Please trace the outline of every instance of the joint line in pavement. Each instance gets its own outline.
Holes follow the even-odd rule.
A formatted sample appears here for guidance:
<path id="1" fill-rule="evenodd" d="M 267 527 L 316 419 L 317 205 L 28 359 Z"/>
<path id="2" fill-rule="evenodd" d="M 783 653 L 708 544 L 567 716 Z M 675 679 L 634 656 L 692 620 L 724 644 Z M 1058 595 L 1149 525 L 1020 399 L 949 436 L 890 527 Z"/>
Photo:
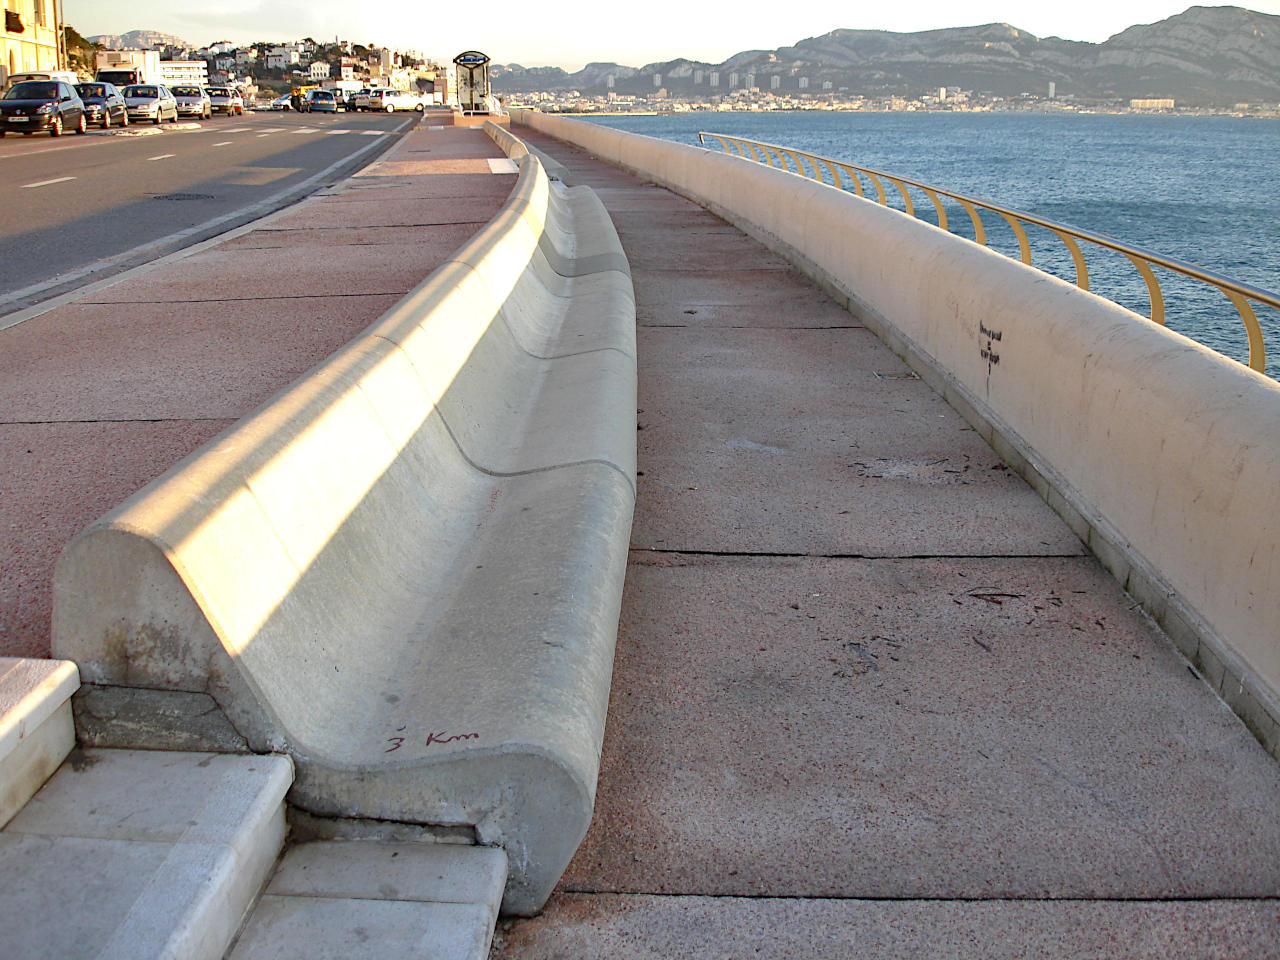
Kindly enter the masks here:
<path id="1" fill-rule="evenodd" d="M 629 547 L 629 553 L 639 555 L 663 555 L 739 559 L 892 560 L 1020 560 L 1032 561 L 1051 559 L 1075 559 L 1086 555 L 1079 552 L 1070 553 L 1048 552 L 1040 554 L 1003 553 L 981 554 L 957 553 L 928 553 L 922 554 L 890 553 L 820 553 L 808 552 L 687 549 L 648 547 Z"/>

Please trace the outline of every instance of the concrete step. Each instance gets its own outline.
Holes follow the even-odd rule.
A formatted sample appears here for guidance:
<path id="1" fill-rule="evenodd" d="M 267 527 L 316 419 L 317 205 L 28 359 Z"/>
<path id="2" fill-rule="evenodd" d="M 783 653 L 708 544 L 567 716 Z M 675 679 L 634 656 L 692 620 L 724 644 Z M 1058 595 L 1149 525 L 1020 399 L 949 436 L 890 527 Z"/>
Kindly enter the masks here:
<path id="1" fill-rule="evenodd" d="M 463 845 L 356 840 L 309 842 L 288 851 L 227 960 L 465 960 L 486 960 L 507 878 L 507 857 L 502 849 Z"/>
<path id="2" fill-rule="evenodd" d="M 222 957 L 277 859 L 285 833 L 283 797 L 292 780 L 292 764 L 286 757 L 96 749 L 75 752 L 0 833 L 0 957 L 55 957 L 61 960 L 174 958 L 212 960 Z"/>
<path id="3" fill-rule="evenodd" d="M 76 665 L 70 661 L 15 658 L 0 658 L 0 827 L 4 826 L 30 799 L 59 766 L 76 743 L 70 698 L 80 685 Z"/>

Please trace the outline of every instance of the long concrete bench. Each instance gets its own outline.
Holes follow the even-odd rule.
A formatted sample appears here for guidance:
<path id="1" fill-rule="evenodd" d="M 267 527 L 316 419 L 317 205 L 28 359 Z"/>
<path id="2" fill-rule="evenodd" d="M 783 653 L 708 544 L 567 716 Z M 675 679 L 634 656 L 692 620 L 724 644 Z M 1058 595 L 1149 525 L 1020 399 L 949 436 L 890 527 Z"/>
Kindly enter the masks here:
<path id="1" fill-rule="evenodd" d="M 817 280 L 931 383 L 1060 514 L 1274 755 L 1280 757 L 1280 593 L 1280 510 L 1280 384 L 1104 299 L 899 212 L 794 174 L 720 153 L 558 116 L 513 110 L 513 120 L 581 147 L 594 155 L 687 196 L 763 241 Z"/>
<path id="2" fill-rule="evenodd" d="M 536 157 L 526 156 L 508 204 L 482 232 L 362 336 L 261 409 L 84 531 L 65 550 L 56 573 L 53 647 L 57 655 L 77 661 L 85 684 L 209 695 L 251 750 L 288 752 L 298 771 L 289 801 L 314 815 L 473 827 L 478 843 L 505 847 L 511 865 L 503 911 L 524 914 L 539 910 L 581 840 L 591 818 L 635 490 L 635 311 L 626 260 L 603 207 L 591 191 L 550 182 Z"/>

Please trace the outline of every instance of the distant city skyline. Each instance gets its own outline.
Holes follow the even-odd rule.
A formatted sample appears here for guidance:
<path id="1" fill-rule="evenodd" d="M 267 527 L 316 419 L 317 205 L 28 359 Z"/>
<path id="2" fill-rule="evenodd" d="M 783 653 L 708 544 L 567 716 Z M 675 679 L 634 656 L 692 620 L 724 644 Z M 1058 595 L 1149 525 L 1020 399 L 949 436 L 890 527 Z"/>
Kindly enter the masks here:
<path id="1" fill-rule="evenodd" d="M 614 62 L 634 67 L 681 57 L 716 64 L 743 50 L 772 49 L 842 28 L 907 32 L 1005 22 L 1040 37 L 1057 36 L 1070 40 L 1100 42 L 1132 25 L 1157 22 L 1192 7 L 1190 0 L 1078 0 L 1074 3 L 1030 4 L 1020 0 L 904 0 L 841 14 L 825 7 L 812 10 L 750 0 L 736 5 L 708 7 L 664 0 L 615 8 L 626 16 L 602 23 L 601 12 L 611 7 L 582 0 L 563 0 L 532 20 L 528 14 L 540 8 L 510 0 L 495 0 L 475 6 L 478 16 L 460 17 L 458 9 L 419 4 L 354 4 L 329 0 L 227 0 L 197 9 L 161 0 L 64 0 L 64 20 L 84 35 L 122 34 L 135 29 L 155 30 L 176 35 L 198 47 L 225 40 L 240 44 L 262 40 L 292 41 L 306 36 L 328 41 L 337 36 L 358 43 L 417 50 L 443 61 L 466 49 L 480 49 L 499 63 L 560 67 L 573 72 L 591 61 Z M 1241 5 L 1261 13 L 1280 14 L 1280 0 L 1257 0 Z M 725 10 L 733 11 L 733 20 L 726 22 Z"/>

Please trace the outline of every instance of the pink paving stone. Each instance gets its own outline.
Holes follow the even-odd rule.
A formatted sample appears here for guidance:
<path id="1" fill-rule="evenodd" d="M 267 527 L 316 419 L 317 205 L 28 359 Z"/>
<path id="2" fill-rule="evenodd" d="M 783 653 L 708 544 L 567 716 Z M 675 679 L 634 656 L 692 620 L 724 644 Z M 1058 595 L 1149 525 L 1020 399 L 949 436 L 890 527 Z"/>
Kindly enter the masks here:
<path id="1" fill-rule="evenodd" d="M 639 453 L 642 473 L 632 543 L 636 548 L 876 556 L 921 555 L 1080 554 L 1084 548 L 1038 496 L 922 381 L 905 378 L 908 369 L 865 329 L 645 329 L 638 340 L 645 364 L 640 378 Z"/>
<path id="2" fill-rule="evenodd" d="M 412 159 L 473 158 L 504 158 L 504 154 L 483 130 L 446 127 L 442 130 L 419 129 L 405 138 L 383 162 L 393 162 Z"/>
<path id="3" fill-rule="evenodd" d="M 761 252 L 759 244 L 727 225 L 690 227 L 672 236 L 660 227 L 633 229 L 618 233 L 632 270 L 706 270 L 719 271 L 748 270 L 752 271 L 789 270 L 791 266 L 779 257 Z"/>
<path id="4" fill-rule="evenodd" d="M 366 178 L 348 181 L 333 190 L 322 195 L 324 203 L 364 203 L 377 200 L 395 200 L 428 199 L 432 200 L 455 199 L 498 199 L 505 202 L 517 178 L 515 174 L 491 174 L 482 178 L 471 174 L 463 175 L 439 174 L 431 177 L 398 178 L 390 181 L 379 178 Z"/>
<path id="5" fill-rule="evenodd" d="M 4 332 L 0 354 L 0 408 L 9 422 L 235 418 L 247 413 L 355 337 L 399 301 L 395 295 L 165 304 L 69 304 Z"/>
<path id="6" fill-rule="evenodd" d="M 453 158 L 401 160 L 385 160 L 361 172 L 357 177 L 362 178 L 417 176 L 447 174 L 493 174 L 487 158 L 473 157 L 455 157 Z M 506 158 L 504 154 L 498 153 L 492 159 Z"/>
<path id="7" fill-rule="evenodd" d="M 491 219 L 509 194 L 514 178 L 506 178 L 507 192 L 500 198 L 478 198 L 461 197 L 418 199 L 381 199 L 361 198 L 360 203 L 332 202 L 310 204 L 289 218 L 289 225 L 313 227 L 340 226 L 394 226 L 417 225 L 428 226 L 447 223 L 473 223 L 480 225 Z"/>
<path id="8" fill-rule="evenodd" d="M 890 898 L 1199 898 L 1280 896 L 1280 769 L 1091 558 L 911 560 L 881 561 L 634 554 L 628 573 L 594 822 L 562 882 L 563 891 L 735 896 Z"/>
<path id="9" fill-rule="evenodd" d="M 159 422 L 13 423 L 0 425 L 0 599 L 0 656 L 49 657 L 52 576 L 54 565 L 63 547 L 75 534 L 231 424 L 230 420 L 180 420 Z"/>
<path id="10" fill-rule="evenodd" d="M 256 251 L 250 254 L 224 244 L 93 295 L 92 303 L 150 303 L 196 301 L 224 301 L 329 296 L 403 294 L 412 289 L 448 255 L 431 244 L 405 246 L 392 252 L 380 246 L 352 246 L 340 258 L 320 254 L 302 244 Z"/>
<path id="11" fill-rule="evenodd" d="M 493 960 L 559 960 L 606 957 L 616 960 L 741 960 L 748 957 L 763 960 L 1095 960 L 1275 960 L 1280 957 L 1280 905 L 1275 901 L 1233 902 L 972 902 L 758 899 L 692 897 L 557 895 L 538 919 L 500 923 L 492 954 Z"/>
<path id="12" fill-rule="evenodd" d="M 809 300 L 829 299 L 792 269 L 754 271 L 747 269 L 729 269 L 713 270 L 633 269 L 632 274 L 637 301 L 648 309 L 655 305 L 676 305 L 686 308 L 697 308 L 705 304 L 735 304 L 772 311 L 776 321 L 786 319 L 794 309 L 795 297 L 799 294 L 802 303 Z"/>
<path id="13" fill-rule="evenodd" d="M 319 256 L 343 257 L 342 253 L 331 248 L 350 246 L 375 246 L 385 249 L 398 250 L 410 245 L 420 248 L 425 257 L 436 256 L 442 261 L 447 258 L 476 233 L 478 225 L 473 223 L 436 225 L 427 227 L 417 226 L 388 227 L 376 226 L 259 230 L 228 242 L 226 246 L 232 249 L 247 250 L 310 247 Z"/>
<path id="14" fill-rule="evenodd" d="M 697 274 L 671 270 L 643 270 L 633 266 L 632 274 L 637 296 L 637 321 L 639 326 L 678 327 L 749 327 L 782 329 L 796 327 L 861 327 L 861 322 L 812 285 L 796 286 L 790 274 L 778 270 L 755 273 L 742 270 L 720 270 L 706 283 L 699 282 Z M 637 247 L 634 241 L 622 238 L 629 259 L 636 255 Z"/>

